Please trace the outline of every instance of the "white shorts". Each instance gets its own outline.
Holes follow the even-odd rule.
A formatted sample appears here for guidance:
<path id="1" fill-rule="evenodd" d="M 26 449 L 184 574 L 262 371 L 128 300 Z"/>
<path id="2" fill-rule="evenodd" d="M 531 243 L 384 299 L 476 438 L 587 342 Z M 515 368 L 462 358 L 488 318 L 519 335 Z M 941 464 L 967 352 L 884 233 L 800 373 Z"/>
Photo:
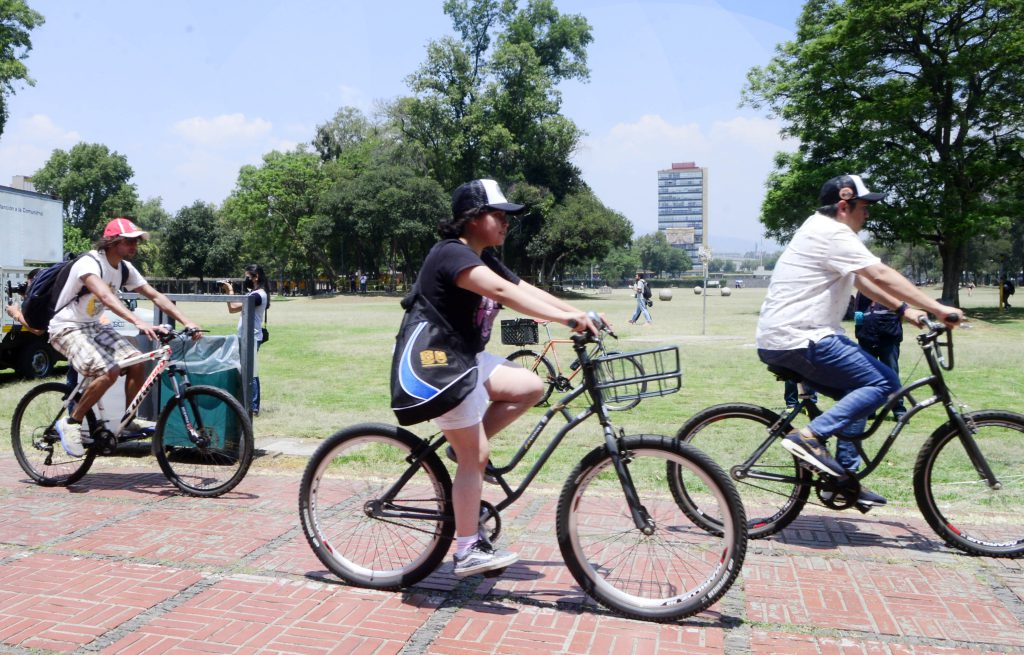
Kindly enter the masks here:
<path id="1" fill-rule="evenodd" d="M 441 430 L 465 428 L 481 422 L 490 402 L 490 397 L 484 385 L 498 367 L 509 362 L 502 357 L 488 352 L 481 352 L 476 355 L 477 363 L 479 368 L 477 385 L 474 389 L 459 405 L 433 420 Z"/>

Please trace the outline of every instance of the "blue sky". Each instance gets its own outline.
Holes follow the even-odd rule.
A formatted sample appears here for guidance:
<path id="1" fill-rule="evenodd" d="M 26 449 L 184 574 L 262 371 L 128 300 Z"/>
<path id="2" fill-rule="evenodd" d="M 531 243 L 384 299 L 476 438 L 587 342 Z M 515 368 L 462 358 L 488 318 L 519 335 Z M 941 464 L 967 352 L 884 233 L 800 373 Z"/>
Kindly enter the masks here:
<path id="1" fill-rule="evenodd" d="M 440 0 L 212 1 L 140 2 L 136 0 L 28 0 L 29 5 L 44 15 L 46 23 L 32 33 L 33 49 L 26 63 L 37 86 L 22 86 L 9 100 L 9 119 L 0 141 L 0 185 L 39 168 L 55 148 L 67 149 L 81 141 L 102 143 L 128 157 L 141 198 L 160 197 L 171 214 L 198 199 L 219 204 L 232 192 L 240 165 L 259 163 L 262 154 L 310 141 L 317 125 L 328 121 L 342 105 L 352 105 L 372 114 L 375 104 L 409 93 L 404 79 L 424 61 L 427 42 L 452 33 Z M 802 4 L 796 0 L 685 0 L 669 1 L 555 0 L 560 12 L 585 15 L 593 29 L 594 41 L 588 50 L 591 81 L 563 83 L 563 112 L 587 133 L 575 160 L 602 201 L 629 217 L 638 235 L 656 230 L 656 171 L 683 160 L 709 167 L 709 233 L 715 251 L 743 251 L 765 244 L 757 217 L 774 152 L 793 147 L 778 138 L 778 123 L 738 102 L 748 69 L 769 62 L 777 43 L 791 39 Z"/>

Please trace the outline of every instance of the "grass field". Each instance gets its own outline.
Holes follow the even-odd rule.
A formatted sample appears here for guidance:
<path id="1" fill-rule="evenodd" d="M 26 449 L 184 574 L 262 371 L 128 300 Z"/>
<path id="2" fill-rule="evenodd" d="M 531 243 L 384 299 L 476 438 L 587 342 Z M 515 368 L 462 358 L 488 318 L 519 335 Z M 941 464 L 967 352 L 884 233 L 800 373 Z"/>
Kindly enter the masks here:
<path id="1" fill-rule="evenodd" d="M 328 298 L 274 298 L 269 315 L 272 340 L 259 352 L 264 410 L 254 423 L 257 439 L 275 436 L 322 438 L 347 425 L 367 421 L 394 422 L 388 405 L 389 368 L 393 339 L 402 315 L 397 297 L 340 297 Z M 627 325 L 635 303 L 627 290 L 615 290 L 610 296 L 592 293 L 573 301 L 581 307 L 605 313 L 620 335 L 609 344 L 609 349 L 627 351 L 665 345 L 679 346 L 683 368 L 683 388 L 678 394 L 646 400 L 632 411 L 615 413 L 612 419 L 628 433 L 674 434 L 684 420 L 705 406 L 730 401 L 750 402 L 777 409 L 782 406 L 782 387 L 757 359 L 753 339 L 757 313 L 764 294 L 764 289 L 736 289 L 731 296 L 697 296 L 688 289 L 675 289 L 671 302 L 655 301 L 653 327 Z M 956 368 L 946 378 L 960 401 L 972 409 L 997 408 L 1024 411 L 1024 310 L 997 311 L 996 290 L 983 288 L 961 298 L 973 328 L 956 332 Z M 946 416 L 935 408 L 920 414 L 899 439 L 884 468 L 872 478 L 872 486 L 892 498 L 909 497 L 913 457 L 922 442 Z M 558 484 L 578 458 L 601 441 L 595 422 L 578 429 L 548 467 L 540 480 Z M 233 334 L 236 320 L 221 303 L 191 303 L 183 310 L 214 334 Z M 17 381 L 9 371 L 0 375 L 0 421 L 5 433 L 0 449 L 9 454 L 11 448 L 6 436 L 15 404 L 33 383 Z M 495 460 L 504 462 L 543 411 L 537 408 L 494 440 Z M 922 378 L 927 372 L 910 328 L 902 349 L 901 370 L 903 380 Z M 508 355 L 515 347 L 501 345 L 497 329 L 489 350 Z M 433 428 L 429 423 L 413 431 L 426 436 Z M 565 336 L 569 331 L 559 326 L 551 329 L 554 336 Z M 562 352 L 563 366 L 572 359 L 568 348 Z M 515 312 L 505 311 L 502 318 L 516 317 Z"/>

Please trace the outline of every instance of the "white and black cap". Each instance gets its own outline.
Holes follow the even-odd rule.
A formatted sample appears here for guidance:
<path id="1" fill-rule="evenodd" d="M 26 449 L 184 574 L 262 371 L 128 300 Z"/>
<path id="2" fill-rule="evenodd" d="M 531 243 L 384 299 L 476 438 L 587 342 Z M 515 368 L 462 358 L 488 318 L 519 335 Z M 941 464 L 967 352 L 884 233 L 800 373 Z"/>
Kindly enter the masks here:
<path id="1" fill-rule="evenodd" d="M 489 179 L 478 179 L 462 184 L 452 193 L 452 209 L 453 217 L 458 217 L 468 210 L 483 207 L 501 210 L 509 214 L 517 214 L 522 212 L 526 209 L 525 205 L 509 202 L 502 192 L 496 181 Z"/>
<path id="2" fill-rule="evenodd" d="M 829 180 L 822 186 L 819 196 L 819 202 L 821 206 L 833 205 L 842 200 L 862 200 L 870 202 L 876 202 L 884 199 L 884 194 L 869 191 L 861 177 L 857 175 L 840 175 Z"/>

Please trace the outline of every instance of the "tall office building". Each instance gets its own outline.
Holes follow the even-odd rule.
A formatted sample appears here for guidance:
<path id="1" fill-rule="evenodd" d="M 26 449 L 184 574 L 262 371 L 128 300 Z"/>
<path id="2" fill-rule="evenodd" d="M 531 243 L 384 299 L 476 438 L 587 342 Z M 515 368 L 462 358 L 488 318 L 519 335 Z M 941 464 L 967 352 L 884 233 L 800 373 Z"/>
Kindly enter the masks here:
<path id="1" fill-rule="evenodd" d="M 694 162 L 672 163 L 671 169 L 658 170 L 658 226 L 665 234 L 668 241 L 671 245 L 685 249 L 689 255 L 694 266 L 698 265 L 698 251 L 700 247 L 706 245 L 708 236 L 707 211 L 707 168 L 698 167 Z"/>

